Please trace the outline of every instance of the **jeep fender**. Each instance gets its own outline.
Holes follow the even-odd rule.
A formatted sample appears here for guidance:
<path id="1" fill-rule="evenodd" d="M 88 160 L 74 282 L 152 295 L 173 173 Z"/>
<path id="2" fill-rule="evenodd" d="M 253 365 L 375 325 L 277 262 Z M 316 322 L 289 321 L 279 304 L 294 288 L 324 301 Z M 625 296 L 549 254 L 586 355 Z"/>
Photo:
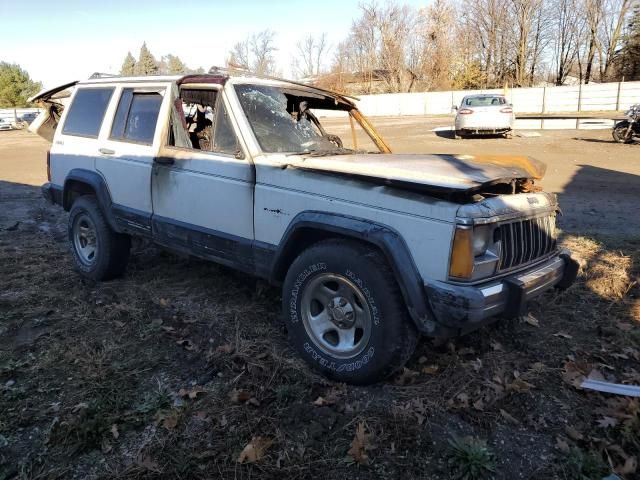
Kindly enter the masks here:
<path id="1" fill-rule="evenodd" d="M 90 187 L 95 193 L 98 203 L 108 222 L 110 227 L 117 232 L 122 232 L 115 220 L 112 209 L 112 201 L 105 179 L 97 172 L 84 169 L 76 169 L 70 171 L 65 180 L 62 197 L 62 205 L 65 211 L 71 210 L 73 197 L 72 194 L 74 185 L 81 184 Z"/>
<path id="2" fill-rule="evenodd" d="M 410 315 L 419 331 L 426 334 L 434 331 L 436 325 L 428 304 L 422 280 L 409 249 L 401 235 L 391 227 L 368 220 L 344 215 L 313 211 L 305 211 L 296 215 L 286 230 L 276 251 L 271 270 L 271 282 L 280 283 L 285 276 L 288 267 L 300 251 L 300 243 L 314 243 L 304 239 L 310 234 L 314 236 L 316 241 L 324 236 L 329 237 L 341 236 L 358 240 L 375 246 L 382 252 L 392 268 Z"/>

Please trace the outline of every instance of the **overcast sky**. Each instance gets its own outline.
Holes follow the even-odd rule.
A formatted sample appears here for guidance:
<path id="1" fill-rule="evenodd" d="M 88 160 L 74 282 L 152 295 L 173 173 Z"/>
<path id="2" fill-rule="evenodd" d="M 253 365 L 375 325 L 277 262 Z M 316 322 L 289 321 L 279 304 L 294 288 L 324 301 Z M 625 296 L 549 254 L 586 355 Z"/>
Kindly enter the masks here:
<path id="1" fill-rule="evenodd" d="M 330 45 L 334 45 L 346 36 L 353 19 L 358 16 L 359 0 L 176 0 L 172 1 L 128 0 L 105 0 L 101 2 L 90 0 L 29 0 L 0 0 L 0 60 L 19 64 L 28 71 L 32 78 L 50 87 L 72 80 L 87 78 L 93 72 L 117 73 L 128 50 L 137 57 L 141 45 L 144 40 L 156 58 L 170 53 L 178 55 L 189 67 L 196 68 L 201 66 L 207 70 L 213 65 L 223 66 L 228 52 L 234 44 L 252 32 L 268 29 L 276 31 L 277 59 L 285 75 L 289 74 L 291 58 L 298 40 L 308 34 L 327 33 Z M 398 2 L 419 7 L 428 4 L 430 0 L 407 0 Z"/>

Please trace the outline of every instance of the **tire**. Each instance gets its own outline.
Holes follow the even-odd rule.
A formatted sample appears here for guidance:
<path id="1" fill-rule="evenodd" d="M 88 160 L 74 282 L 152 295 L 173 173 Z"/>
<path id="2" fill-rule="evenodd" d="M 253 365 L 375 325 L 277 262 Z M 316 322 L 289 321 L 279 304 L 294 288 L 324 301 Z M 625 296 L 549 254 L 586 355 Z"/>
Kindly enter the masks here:
<path id="1" fill-rule="evenodd" d="M 454 139 L 462 139 L 464 136 L 462 131 L 460 130 L 455 130 L 454 133 Z"/>
<path id="2" fill-rule="evenodd" d="M 333 380 L 362 385 L 382 380 L 400 369 L 414 352 L 418 338 L 418 333 L 409 316 L 393 272 L 384 258 L 378 251 L 358 242 L 336 239 L 317 243 L 301 253 L 292 264 L 286 276 L 283 288 L 283 306 L 290 342 L 308 364 Z"/>
<path id="3" fill-rule="evenodd" d="M 613 138 L 615 142 L 624 144 L 625 143 L 631 143 L 631 138 L 627 139 L 625 136 L 629 126 L 629 122 L 625 120 L 620 122 L 614 126 L 612 133 Z"/>
<path id="4" fill-rule="evenodd" d="M 130 236 L 114 232 L 109 226 L 104 215 L 99 206 L 95 197 L 91 195 L 86 195 L 78 198 L 73 204 L 69 214 L 68 231 L 70 245 L 76 267 L 82 275 L 96 281 L 107 280 L 122 275 L 126 269 L 130 251 Z"/>

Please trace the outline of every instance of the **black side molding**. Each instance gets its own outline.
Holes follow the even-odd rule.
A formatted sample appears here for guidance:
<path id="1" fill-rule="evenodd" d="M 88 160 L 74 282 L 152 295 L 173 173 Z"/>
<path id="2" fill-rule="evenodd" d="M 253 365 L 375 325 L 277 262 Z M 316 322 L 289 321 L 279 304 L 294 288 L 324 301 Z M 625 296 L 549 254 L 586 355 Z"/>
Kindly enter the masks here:
<path id="1" fill-rule="evenodd" d="M 315 211 L 305 211 L 296 215 L 285 232 L 276 252 L 272 263 L 270 279 L 272 283 L 278 283 L 282 278 L 292 259 L 290 252 L 295 251 L 302 237 L 314 232 L 349 237 L 369 243 L 380 249 L 393 269 L 395 277 L 398 282 L 408 310 L 417 327 L 421 332 L 427 333 L 435 329 L 435 321 L 428 305 L 423 283 L 414 261 L 405 242 L 399 233 L 390 227 L 372 221 L 344 215 Z"/>

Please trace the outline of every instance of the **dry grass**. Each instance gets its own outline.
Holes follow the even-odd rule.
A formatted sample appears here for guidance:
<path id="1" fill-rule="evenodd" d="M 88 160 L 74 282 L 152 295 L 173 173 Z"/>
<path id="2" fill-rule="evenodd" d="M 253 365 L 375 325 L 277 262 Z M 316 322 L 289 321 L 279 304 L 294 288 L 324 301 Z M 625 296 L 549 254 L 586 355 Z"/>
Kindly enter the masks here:
<path id="1" fill-rule="evenodd" d="M 41 231 L 36 221 L 0 235 L 0 478 L 22 478 L 347 478 L 416 477 L 447 478 L 463 466 L 451 464 L 451 436 L 480 438 L 495 456 L 495 478 L 572 478 L 617 467 L 640 448 L 640 417 L 632 404 L 610 406 L 605 396 L 576 389 L 562 379 L 568 361 L 600 372 L 611 380 L 639 383 L 640 329 L 638 278 L 640 261 L 640 243 L 636 240 L 566 237 L 564 241 L 583 261 L 578 283 L 567 292 L 550 292 L 531 306 L 539 328 L 519 320 L 504 320 L 471 335 L 439 344 L 424 339 L 402 375 L 366 389 L 334 384 L 315 374 L 289 349 L 279 314 L 279 291 L 253 279 L 204 262 L 179 258 L 150 248 L 137 253 L 125 278 L 97 285 L 81 279 L 71 267 L 64 240 L 64 218 L 55 213 L 56 222 L 49 231 Z M 360 424 L 366 426 L 366 462 L 357 463 L 349 453 Z M 257 463 L 238 463 L 236 459 L 252 439 L 264 448 Z M 607 428 L 598 422 L 624 410 L 626 416 Z"/>

